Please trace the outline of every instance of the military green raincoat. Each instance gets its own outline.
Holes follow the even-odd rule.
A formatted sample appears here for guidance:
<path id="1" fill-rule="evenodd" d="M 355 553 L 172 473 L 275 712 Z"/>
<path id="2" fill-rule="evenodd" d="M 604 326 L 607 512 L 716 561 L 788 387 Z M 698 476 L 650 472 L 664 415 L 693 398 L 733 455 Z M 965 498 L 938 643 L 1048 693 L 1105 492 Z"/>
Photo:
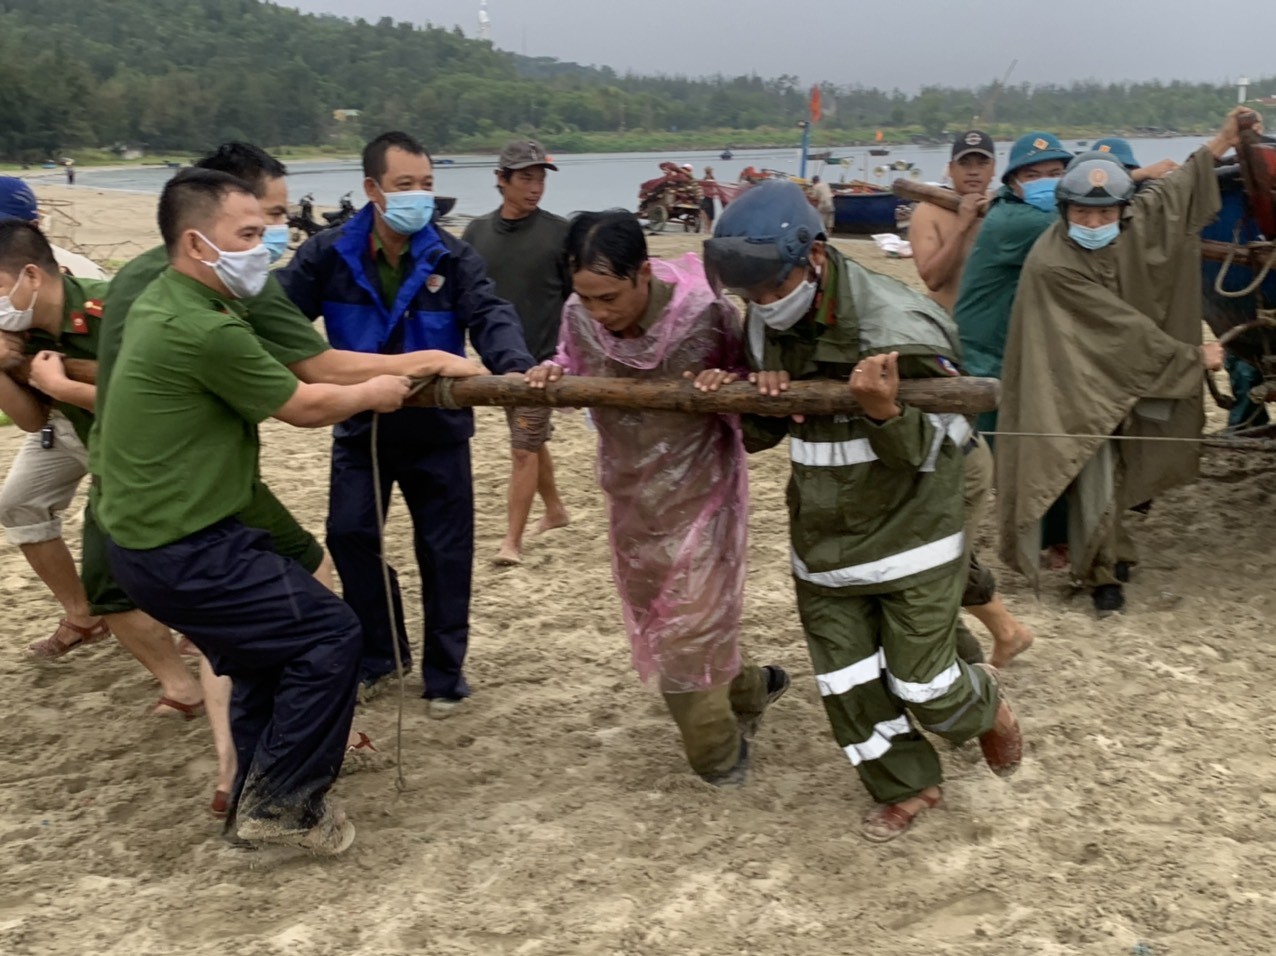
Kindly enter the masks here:
<path id="1" fill-rule="evenodd" d="M 1059 221 L 1037 242 L 1024 266 L 1006 344 L 999 431 L 1098 436 L 1065 439 L 999 436 L 997 448 L 998 515 L 1003 559 L 1035 581 L 1040 553 L 1040 520 L 1052 503 L 1068 492 L 1070 553 L 1074 573 L 1085 575 L 1118 512 L 1197 477 L 1199 445 L 1108 440 L 1102 436 L 1195 438 L 1204 422 L 1199 240 L 1200 231 L 1218 212 L 1220 201 L 1212 154 L 1203 148 L 1155 189 L 1141 191 L 1123 213 L 1120 238 L 1102 250 L 1085 250 L 1067 237 L 1067 222 Z"/>

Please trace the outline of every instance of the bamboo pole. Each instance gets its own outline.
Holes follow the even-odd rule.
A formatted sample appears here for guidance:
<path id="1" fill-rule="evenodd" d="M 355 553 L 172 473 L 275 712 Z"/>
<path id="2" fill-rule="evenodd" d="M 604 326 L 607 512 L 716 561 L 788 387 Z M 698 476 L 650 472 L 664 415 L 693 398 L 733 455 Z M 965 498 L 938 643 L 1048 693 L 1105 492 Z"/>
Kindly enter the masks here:
<path id="1" fill-rule="evenodd" d="M 406 403 L 410 406 L 452 408 L 479 406 L 533 406 L 634 408 L 697 413 L 746 413 L 770 416 L 856 414 L 861 411 L 845 381 L 793 381 L 786 392 L 776 397 L 760 395 L 756 386 L 743 381 L 724 386 L 715 392 L 698 391 L 688 380 L 652 380 L 566 376 L 542 389 L 531 388 L 520 376 L 480 376 L 469 378 L 424 380 Z M 899 400 L 926 412 L 974 414 L 997 409 L 1001 384 L 995 379 L 955 377 L 905 380 L 900 383 Z"/>

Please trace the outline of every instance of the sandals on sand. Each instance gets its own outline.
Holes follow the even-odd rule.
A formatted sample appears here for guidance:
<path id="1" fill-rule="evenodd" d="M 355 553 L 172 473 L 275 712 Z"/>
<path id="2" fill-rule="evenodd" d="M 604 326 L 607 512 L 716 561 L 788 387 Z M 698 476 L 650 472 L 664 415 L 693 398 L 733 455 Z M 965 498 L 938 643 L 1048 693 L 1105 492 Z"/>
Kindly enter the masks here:
<path id="1" fill-rule="evenodd" d="M 228 814 L 230 797 L 229 792 L 219 789 L 217 789 L 211 802 L 209 808 L 212 815 L 219 820 L 225 820 Z"/>
<path id="2" fill-rule="evenodd" d="M 980 746 L 986 763 L 991 771 L 999 777 L 1009 777 L 1018 770 L 1022 760 L 1023 750 L 1023 739 L 1020 727 L 1001 686 L 998 671 L 989 664 L 977 664 L 999 688 L 999 714 L 1001 708 L 1005 708 L 1010 718 L 1010 727 L 1002 732 L 998 730 L 996 724 L 988 731 L 979 737 Z"/>
<path id="3" fill-rule="evenodd" d="M 47 638 L 29 645 L 29 651 L 32 656 L 43 659 L 54 659 L 59 658 L 76 648 L 90 645 L 109 638 L 111 633 L 106 622 L 100 618 L 94 625 L 85 627 L 73 624 L 69 619 L 62 619 L 53 634 Z M 70 637 L 63 637 L 64 632 L 69 633 Z"/>
<path id="4" fill-rule="evenodd" d="M 914 811 L 905 810 L 902 802 L 898 804 L 880 804 L 866 815 L 862 823 L 861 833 L 869 842 L 880 843 L 889 842 L 901 836 L 909 830 L 919 814 L 924 810 L 937 808 L 942 801 L 942 792 L 933 798 L 922 793 L 915 797 L 926 805 Z"/>
<path id="5" fill-rule="evenodd" d="M 197 720 L 205 711 L 204 703 L 200 701 L 193 703 L 185 703 L 166 696 L 161 696 L 153 707 L 151 712 L 153 716 L 169 718 L 170 717 L 179 718 L 185 721 Z M 162 707 L 166 707 L 177 713 L 174 714 L 162 713 L 157 710 Z"/>

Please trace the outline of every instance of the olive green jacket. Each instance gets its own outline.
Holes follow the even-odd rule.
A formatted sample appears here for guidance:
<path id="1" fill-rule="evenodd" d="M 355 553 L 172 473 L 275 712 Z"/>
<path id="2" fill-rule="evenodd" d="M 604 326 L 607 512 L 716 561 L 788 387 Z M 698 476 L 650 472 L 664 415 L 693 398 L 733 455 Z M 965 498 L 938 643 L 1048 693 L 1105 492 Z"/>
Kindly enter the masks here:
<path id="1" fill-rule="evenodd" d="M 787 419 L 744 416 L 745 447 L 752 452 L 773 446 L 788 435 L 792 472 L 786 495 L 790 514 L 793 573 L 800 586 L 837 594 L 891 593 L 945 577 L 959 568 L 964 556 L 962 481 L 964 450 L 974 434 L 964 416 L 927 414 L 905 405 L 902 415 L 880 424 L 861 416 L 810 416 L 800 423 Z M 831 248 L 813 311 L 787 331 L 764 330 L 760 355 L 749 349 L 753 368 L 788 371 L 792 379 L 847 379 L 861 357 L 898 350 L 901 378 L 960 375 L 957 330 L 943 308 L 893 279 L 868 271 Z"/>

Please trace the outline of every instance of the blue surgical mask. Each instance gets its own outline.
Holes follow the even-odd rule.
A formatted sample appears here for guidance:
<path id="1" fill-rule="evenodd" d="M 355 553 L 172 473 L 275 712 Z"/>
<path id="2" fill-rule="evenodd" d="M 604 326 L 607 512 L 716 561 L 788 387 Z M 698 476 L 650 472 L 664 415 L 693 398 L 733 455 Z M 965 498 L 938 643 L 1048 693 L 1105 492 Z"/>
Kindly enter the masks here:
<path id="1" fill-rule="evenodd" d="M 1120 230 L 1119 221 L 1105 225 L 1091 228 L 1072 223 L 1068 227 L 1068 234 L 1078 245 L 1090 250 L 1100 249 L 1108 245 L 1118 237 Z"/>
<path id="2" fill-rule="evenodd" d="M 433 193 L 419 190 L 383 193 L 386 208 L 380 210 L 385 223 L 395 232 L 404 236 L 412 236 L 429 224 L 433 216 L 435 205 Z"/>
<path id="3" fill-rule="evenodd" d="M 1019 183 L 1021 189 L 1024 202 L 1046 212 L 1055 212 L 1057 205 L 1055 190 L 1060 178 L 1055 178 L 1045 178 Z"/>
<path id="4" fill-rule="evenodd" d="M 287 251 L 290 239 L 289 225 L 284 224 L 266 226 L 263 235 L 263 243 L 269 250 L 272 263 L 277 262 Z"/>

